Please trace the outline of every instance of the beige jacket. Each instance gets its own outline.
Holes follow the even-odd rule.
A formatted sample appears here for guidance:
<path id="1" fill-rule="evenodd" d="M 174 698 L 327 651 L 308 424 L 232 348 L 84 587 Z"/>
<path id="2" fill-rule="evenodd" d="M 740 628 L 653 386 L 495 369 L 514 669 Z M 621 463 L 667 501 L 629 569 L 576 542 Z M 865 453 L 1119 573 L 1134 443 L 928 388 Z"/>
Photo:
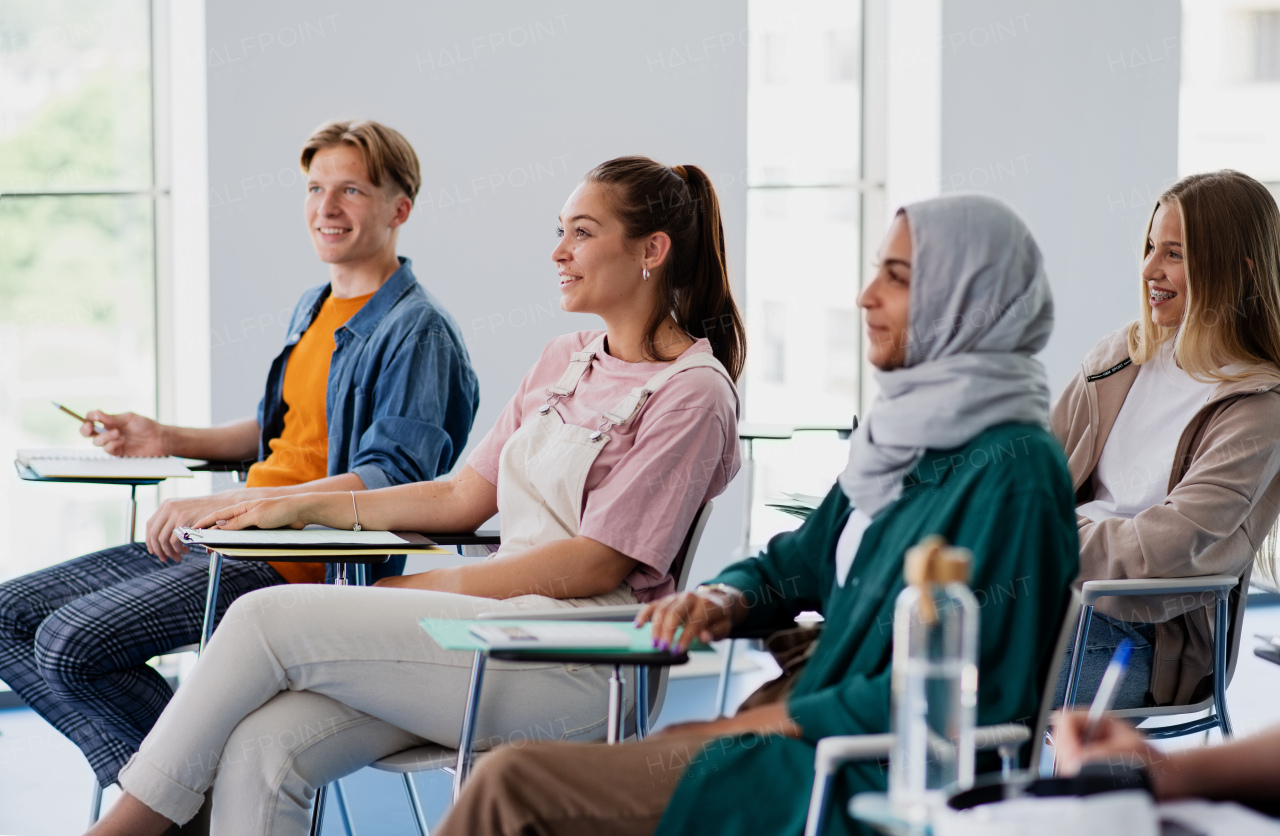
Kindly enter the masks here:
<path id="1" fill-rule="evenodd" d="M 1244 381 L 1220 383 L 1182 432 L 1176 451 L 1165 502 L 1139 513 L 1134 519 L 1078 520 L 1081 555 L 1080 580 L 1179 577 L 1230 573 L 1242 579 L 1231 599 L 1233 631 L 1238 640 L 1242 615 L 1241 596 L 1246 592 L 1254 557 L 1280 511 L 1280 384 L 1261 365 Z M 1066 452 L 1078 504 L 1092 500 L 1094 492 L 1093 474 L 1105 443 L 1143 444 L 1143 439 L 1109 439 L 1110 432 L 1139 370 L 1129 357 L 1125 328 L 1105 336 L 1084 359 L 1081 372 L 1067 387 L 1052 410 L 1052 428 Z M 1111 598 L 1100 600 L 1097 610 L 1117 619 L 1157 623 L 1151 690 L 1157 704 L 1180 704 L 1199 700 L 1211 693 L 1213 594 L 1169 597 Z"/>

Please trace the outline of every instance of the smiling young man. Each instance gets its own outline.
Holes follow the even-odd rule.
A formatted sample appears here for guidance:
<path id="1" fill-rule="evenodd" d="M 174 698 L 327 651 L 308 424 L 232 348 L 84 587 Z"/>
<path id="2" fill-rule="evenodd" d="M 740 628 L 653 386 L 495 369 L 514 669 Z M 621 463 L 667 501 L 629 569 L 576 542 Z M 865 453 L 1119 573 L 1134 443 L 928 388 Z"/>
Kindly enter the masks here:
<path id="1" fill-rule="evenodd" d="M 198 459 L 242 461 L 256 458 L 243 489 L 206 497 L 165 501 L 147 523 L 146 540 L 83 556 L 0 585 L 0 677 L 33 708 L 84 751 L 102 786 L 110 783 L 152 726 L 173 693 L 163 678 L 145 663 L 150 657 L 199 640 L 207 579 L 206 562 L 183 559 L 187 552 L 174 532 L 212 512 L 244 500 L 316 491 L 360 491 L 433 479 L 451 469 L 465 446 L 478 404 L 478 385 L 455 321 L 415 279 L 409 259 L 396 256 L 399 229 L 409 218 L 420 183 L 418 156 L 400 133 L 370 120 L 322 125 L 302 147 L 301 166 L 308 179 L 304 215 L 315 252 L 329 266 L 330 282 L 305 291 L 295 309 L 283 349 L 271 366 L 256 416 L 213 428 L 170 427 L 136 414 L 88 413 L 107 428 L 96 436 L 89 422 L 81 430 L 112 455 L 173 455 Z M 240 595 L 276 584 L 323 582 L 325 564 L 227 562 L 222 569 L 218 616 Z M 375 568 L 374 578 L 400 573 L 404 557 Z"/>

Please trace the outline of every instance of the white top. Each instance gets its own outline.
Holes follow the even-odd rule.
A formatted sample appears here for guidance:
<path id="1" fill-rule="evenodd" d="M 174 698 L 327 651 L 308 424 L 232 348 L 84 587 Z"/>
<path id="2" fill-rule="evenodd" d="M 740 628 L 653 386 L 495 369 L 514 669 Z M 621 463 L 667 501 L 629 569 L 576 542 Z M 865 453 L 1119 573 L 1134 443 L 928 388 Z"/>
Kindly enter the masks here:
<path id="1" fill-rule="evenodd" d="M 1114 424 L 1093 475 L 1095 499 L 1076 508 L 1078 514 L 1095 521 L 1113 517 L 1132 519 L 1140 512 L 1164 502 L 1178 442 L 1186 426 L 1208 400 L 1217 383 L 1197 381 L 1176 365 L 1173 355 L 1173 339 L 1164 344 L 1156 357 L 1141 366 Z"/>
<path id="2" fill-rule="evenodd" d="M 867 529 L 874 520 L 864 512 L 855 508 L 848 519 L 838 540 L 835 552 L 836 574 L 838 585 L 843 587 L 861 541 Z"/>

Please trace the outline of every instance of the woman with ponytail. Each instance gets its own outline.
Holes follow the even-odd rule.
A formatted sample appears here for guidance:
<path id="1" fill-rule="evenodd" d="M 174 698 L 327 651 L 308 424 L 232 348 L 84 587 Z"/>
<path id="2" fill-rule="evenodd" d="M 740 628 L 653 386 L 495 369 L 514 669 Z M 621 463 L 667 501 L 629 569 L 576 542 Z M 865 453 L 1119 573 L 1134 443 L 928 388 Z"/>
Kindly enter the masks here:
<path id="1" fill-rule="evenodd" d="M 421 632 L 423 617 L 468 619 L 489 611 L 647 603 L 675 590 L 670 566 L 700 506 L 723 491 L 738 469 L 735 383 L 744 362 L 745 339 L 727 274 L 722 224 L 714 188 L 701 169 L 627 156 L 590 170 L 564 204 L 554 251 L 564 311 L 597 314 L 606 329 L 567 334 L 550 341 L 488 434 L 455 478 L 358 493 L 319 493 L 244 503 L 216 512 L 198 524 L 226 529 L 300 527 L 313 522 L 337 528 L 466 532 L 501 512 L 502 546 L 489 560 L 380 581 L 374 588 L 316 586 L 308 596 L 288 588 L 245 595 L 228 610 L 201 660 L 119 778 L 126 795 L 90 833 L 146 836 L 210 813 L 213 834 L 305 834 L 315 789 L 395 752 L 429 743 L 457 746 L 472 654 L 443 650 Z M 490 662 L 477 739 L 488 744 L 534 736 L 589 741 L 605 736 L 608 670 L 587 666 L 507 664 Z"/>

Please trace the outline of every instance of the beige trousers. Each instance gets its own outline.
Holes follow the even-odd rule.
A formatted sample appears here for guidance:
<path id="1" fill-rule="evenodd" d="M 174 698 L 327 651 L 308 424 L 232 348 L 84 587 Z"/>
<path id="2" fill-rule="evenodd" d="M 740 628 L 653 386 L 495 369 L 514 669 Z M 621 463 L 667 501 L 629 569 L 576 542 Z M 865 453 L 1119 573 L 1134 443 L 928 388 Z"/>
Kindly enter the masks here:
<path id="1" fill-rule="evenodd" d="M 598 836 L 649 836 L 653 834 L 687 765 L 700 759 L 702 747 L 713 735 L 695 732 L 679 733 L 615 745 L 567 743 L 512 744 L 479 759 L 462 795 L 434 836 Z"/>
<path id="2" fill-rule="evenodd" d="M 470 677 L 472 653 L 443 651 L 418 625 L 419 618 L 473 618 L 481 612 L 582 605 L 533 595 L 504 601 L 414 590 L 291 585 L 261 590 L 242 597 L 228 610 L 207 650 L 119 778 L 121 786 L 156 811 L 181 824 L 194 816 L 212 786 L 212 833 L 218 836 L 306 834 L 316 788 L 395 752 L 428 742 L 456 746 Z M 603 738 L 607 709 L 607 667 L 490 663 L 487 667 L 477 729 L 478 748 L 534 740 L 593 740 Z M 629 591 L 591 599 L 590 603 L 635 603 Z"/>

